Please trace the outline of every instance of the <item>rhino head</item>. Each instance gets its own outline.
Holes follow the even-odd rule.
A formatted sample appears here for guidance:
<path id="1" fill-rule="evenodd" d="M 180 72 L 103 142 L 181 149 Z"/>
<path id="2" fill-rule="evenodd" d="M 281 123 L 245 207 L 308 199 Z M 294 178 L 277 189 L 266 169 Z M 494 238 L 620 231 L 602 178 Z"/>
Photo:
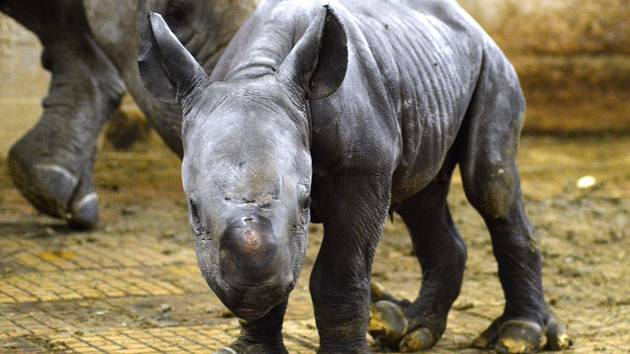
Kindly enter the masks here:
<path id="1" fill-rule="evenodd" d="M 207 282 L 227 307 L 239 317 L 248 320 L 261 318 L 275 306 L 286 301 L 297 280 L 307 248 L 307 227 L 310 215 L 309 205 L 312 173 L 308 101 L 325 97 L 334 93 L 345 78 L 347 52 L 345 32 L 331 10 L 323 8 L 298 42 L 294 46 L 277 70 L 254 79 L 211 81 L 202 68 L 178 41 L 159 14 L 150 14 L 148 30 L 143 39 L 139 59 L 139 68 L 146 90 L 163 101 L 181 104 L 183 112 L 182 137 L 184 151 L 182 169 L 182 179 L 189 206 L 189 213 L 199 265 Z M 334 50 L 320 50 L 322 43 L 338 43 Z"/>

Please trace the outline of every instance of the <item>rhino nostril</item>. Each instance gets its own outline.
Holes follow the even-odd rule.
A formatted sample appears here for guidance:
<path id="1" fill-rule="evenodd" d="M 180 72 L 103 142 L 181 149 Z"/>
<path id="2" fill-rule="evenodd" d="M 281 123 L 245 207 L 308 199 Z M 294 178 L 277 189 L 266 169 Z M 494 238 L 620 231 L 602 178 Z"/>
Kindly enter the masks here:
<path id="1" fill-rule="evenodd" d="M 249 217 L 245 217 L 241 220 L 245 223 L 249 223 L 254 221 L 254 217 L 250 216 Z"/>

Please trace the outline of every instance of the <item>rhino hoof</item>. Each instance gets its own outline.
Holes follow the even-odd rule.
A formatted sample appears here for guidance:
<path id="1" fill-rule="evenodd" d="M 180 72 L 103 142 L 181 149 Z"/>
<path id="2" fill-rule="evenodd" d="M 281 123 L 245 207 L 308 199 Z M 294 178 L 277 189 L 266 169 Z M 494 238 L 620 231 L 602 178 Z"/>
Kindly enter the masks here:
<path id="1" fill-rule="evenodd" d="M 78 183 L 78 179 L 66 169 L 58 165 L 46 164 L 39 164 L 32 167 L 32 169 L 25 168 L 18 161 L 13 160 L 10 155 L 9 164 L 9 171 L 14 182 L 20 191 L 33 206 L 41 212 L 51 216 L 60 218 L 64 217 L 68 203 Z"/>
<path id="2" fill-rule="evenodd" d="M 572 344 L 572 340 L 566 333 L 566 329 L 564 325 L 552 315 L 546 328 L 543 328 L 534 322 L 526 320 L 510 320 L 504 321 L 500 318 L 496 320 L 473 342 L 473 346 L 480 349 L 495 349 L 498 353 L 517 354 L 534 353 L 543 350 L 547 350 L 558 351 L 568 349 Z"/>
<path id="3" fill-rule="evenodd" d="M 81 196 L 81 191 L 90 191 L 86 188 L 80 188 L 82 182 L 66 168 L 56 164 L 36 164 L 30 167 L 21 162 L 18 158 L 10 154 L 9 159 L 9 171 L 13 181 L 22 194 L 38 211 L 53 217 L 65 219 L 70 227 L 77 230 L 87 230 L 95 228 L 98 222 L 98 198 L 95 192 L 91 192 Z"/>
<path id="4" fill-rule="evenodd" d="M 370 312 L 369 333 L 383 349 L 400 351 L 401 352 L 415 352 L 428 349 L 435 345 L 439 337 L 428 328 L 423 326 L 411 326 L 413 319 L 407 317 L 401 305 L 385 300 L 381 300 L 372 305 Z"/>
<path id="5" fill-rule="evenodd" d="M 77 230 L 89 230 L 93 229 L 97 226 L 99 213 L 98 195 L 93 192 L 88 194 L 76 202 L 72 203 L 70 214 L 67 221 L 69 226 L 70 227 Z"/>
<path id="6" fill-rule="evenodd" d="M 384 300 L 382 300 L 373 305 L 370 311 L 369 334 L 380 342 L 390 347 L 397 348 L 401 338 L 405 335 L 408 330 L 408 320 L 400 307 L 394 303 Z"/>

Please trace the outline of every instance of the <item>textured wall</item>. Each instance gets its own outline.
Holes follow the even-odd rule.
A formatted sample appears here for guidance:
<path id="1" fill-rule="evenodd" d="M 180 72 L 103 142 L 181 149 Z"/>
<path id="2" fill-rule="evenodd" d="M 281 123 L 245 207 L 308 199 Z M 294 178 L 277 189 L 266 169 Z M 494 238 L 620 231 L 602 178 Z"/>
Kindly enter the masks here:
<path id="1" fill-rule="evenodd" d="M 40 63 L 41 47 L 36 37 L 9 18 L 0 13 L 0 155 L 5 155 L 12 143 L 20 137 L 29 127 L 33 125 L 41 113 L 41 99 L 46 94 L 49 78 L 48 73 L 41 68 Z"/>
<path id="2" fill-rule="evenodd" d="M 528 116 L 526 127 L 529 131 L 557 132 L 562 131 L 576 132 L 591 131 L 630 131 L 630 23 L 630 0 L 458 0 L 462 5 L 477 19 L 507 53 L 519 72 L 528 101 Z M 45 94 L 49 76 L 39 65 L 40 47 L 35 37 L 5 16 L 0 14 L 0 154 L 4 154 L 8 146 L 37 119 L 40 113 L 40 100 Z"/>
<path id="3" fill-rule="evenodd" d="M 528 101 L 528 111 L 527 128 L 531 131 L 591 131 L 595 130 L 630 131 L 630 1 L 626 0 L 460 0 L 461 4 L 480 22 L 506 52 L 519 72 Z"/>

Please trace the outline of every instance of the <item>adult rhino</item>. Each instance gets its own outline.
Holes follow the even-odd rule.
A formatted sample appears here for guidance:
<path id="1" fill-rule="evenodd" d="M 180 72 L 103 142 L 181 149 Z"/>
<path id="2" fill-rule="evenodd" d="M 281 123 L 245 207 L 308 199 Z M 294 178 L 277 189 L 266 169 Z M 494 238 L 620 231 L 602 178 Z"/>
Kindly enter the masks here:
<path id="1" fill-rule="evenodd" d="M 560 321 L 553 315 L 544 298 L 541 277 L 541 259 L 536 236 L 525 215 L 515 158 L 525 104 L 515 70 L 489 36 L 452 0 L 318 0 L 306 1 L 266 0 L 239 30 L 210 76 L 181 45 L 158 13 L 150 15 L 139 58 L 140 73 L 149 92 L 165 102 L 180 103 L 183 109 L 183 179 L 199 263 L 206 281 L 227 307 L 243 320 L 241 337 L 223 353 L 285 353 L 281 331 L 289 293 L 293 289 L 304 260 L 309 216 L 324 224 L 324 238 L 310 280 L 321 353 L 367 353 L 367 329 L 385 345 L 405 351 L 431 348 L 444 333 L 448 313 L 461 288 L 467 250 L 450 217 L 447 198 L 452 172 L 459 163 L 467 198 L 483 217 L 490 232 L 506 302 L 503 314 L 475 341 L 476 346 L 511 353 L 533 352 L 545 348 L 559 350 L 571 344 Z M 423 274 L 420 294 L 414 302 L 400 301 L 380 291 L 371 293 L 377 301 L 369 318 L 371 262 L 387 216 L 397 212 L 408 227 Z"/>
<path id="2" fill-rule="evenodd" d="M 182 149 L 179 134 L 181 126 L 181 109 L 176 105 L 164 104 L 154 99 L 143 89 L 136 63 L 139 36 L 144 16 L 148 11 L 158 11 L 165 14 L 165 18 L 176 34 L 209 73 L 230 39 L 254 8 L 257 0 L 52 0 L 0 0 L 0 9 L 37 35 L 43 46 L 42 66 L 53 74 L 48 95 L 43 101 L 44 112 L 38 123 L 11 148 L 8 159 L 9 171 L 15 184 L 21 192 L 39 211 L 52 216 L 66 219 L 73 228 L 92 228 L 98 223 L 98 200 L 92 178 L 98 136 L 103 125 L 119 106 L 121 98 L 127 88 L 168 146 L 181 157 Z"/>

